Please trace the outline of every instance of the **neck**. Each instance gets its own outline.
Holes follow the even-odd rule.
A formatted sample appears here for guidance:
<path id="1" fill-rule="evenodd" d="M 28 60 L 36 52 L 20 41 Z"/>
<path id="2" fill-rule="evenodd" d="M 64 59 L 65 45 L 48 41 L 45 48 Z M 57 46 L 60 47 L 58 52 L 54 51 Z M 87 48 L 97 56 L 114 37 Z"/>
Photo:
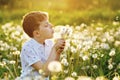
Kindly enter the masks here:
<path id="1" fill-rule="evenodd" d="M 41 38 L 39 39 L 34 37 L 35 40 L 39 43 L 44 45 L 45 43 L 45 39 Z"/>

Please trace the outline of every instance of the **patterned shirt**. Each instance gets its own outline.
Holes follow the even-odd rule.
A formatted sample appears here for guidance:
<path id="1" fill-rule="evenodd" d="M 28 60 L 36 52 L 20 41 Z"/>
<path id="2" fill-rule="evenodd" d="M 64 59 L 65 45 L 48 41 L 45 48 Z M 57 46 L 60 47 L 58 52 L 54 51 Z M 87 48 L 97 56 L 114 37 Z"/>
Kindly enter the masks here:
<path id="1" fill-rule="evenodd" d="M 38 71 L 35 70 L 31 65 L 39 61 L 44 64 L 47 60 L 49 56 L 51 49 L 53 46 L 53 42 L 51 40 L 47 40 L 45 41 L 45 45 L 43 45 L 39 43 L 34 39 L 31 39 L 23 45 L 20 56 L 21 60 L 22 70 L 21 74 L 21 78 L 30 77 L 40 76 L 40 73 L 39 75 Z"/>

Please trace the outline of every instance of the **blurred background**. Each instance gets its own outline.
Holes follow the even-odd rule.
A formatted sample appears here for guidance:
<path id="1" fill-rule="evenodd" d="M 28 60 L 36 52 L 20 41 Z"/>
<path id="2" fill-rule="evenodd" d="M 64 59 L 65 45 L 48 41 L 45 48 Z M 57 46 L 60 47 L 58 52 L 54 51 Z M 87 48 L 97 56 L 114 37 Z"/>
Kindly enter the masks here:
<path id="1" fill-rule="evenodd" d="M 11 22 L 12 21 L 16 23 L 21 24 L 21 20 L 22 18 L 25 14 L 26 13 L 30 11 L 45 11 L 49 13 L 50 17 L 50 21 L 55 25 L 67 25 L 65 24 L 74 25 L 80 25 L 82 23 L 90 24 L 92 21 L 92 23 L 99 22 L 105 23 L 107 22 L 108 24 L 112 22 L 110 21 L 120 21 L 120 0 L 0 0 L 0 24 L 3 24 L 7 22 Z"/>

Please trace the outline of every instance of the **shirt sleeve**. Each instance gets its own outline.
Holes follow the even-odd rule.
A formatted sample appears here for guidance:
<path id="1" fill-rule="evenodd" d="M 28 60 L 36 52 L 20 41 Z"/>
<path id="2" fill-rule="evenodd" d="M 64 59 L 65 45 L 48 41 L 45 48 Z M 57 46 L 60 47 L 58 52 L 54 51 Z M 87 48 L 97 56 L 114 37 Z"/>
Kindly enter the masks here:
<path id="1" fill-rule="evenodd" d="M 24 47 L 22 50 L 22 57 L 23 57 L 25 62 L 27 62 L 29 66 L 30 66 L 35 63 L 39 61 L 40 61 L 40 57 L 38 56 L 36 50 L 35 52 L 34 48 L 30 47 L 32 48 L 28 47 Z"/>

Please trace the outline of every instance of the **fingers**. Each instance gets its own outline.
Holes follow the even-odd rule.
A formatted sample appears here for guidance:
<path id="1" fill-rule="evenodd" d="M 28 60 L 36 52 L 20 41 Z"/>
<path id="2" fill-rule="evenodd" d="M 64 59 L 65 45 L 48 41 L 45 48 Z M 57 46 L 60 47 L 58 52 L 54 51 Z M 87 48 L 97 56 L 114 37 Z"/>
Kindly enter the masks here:
<path id="1" fill-rule="evenodd" d="M 59 49 L 55 52 L 57 52 L 57 54 L 59 54 L 65 49 Z"/>
<path id="2" fill-rule="evenodd" d="M 55 45 L 56 50 L 59 55 L 64 49 L 65 45 L 65 40 L 63 39 L 58 39 Z"/>
<path id="3" fill-rule="evenodd" d="M 63 46 L 65 46 L 65 40 L 63 39 L 58 39 L 56 43 L 57 48 L 58 47 Z"/>

